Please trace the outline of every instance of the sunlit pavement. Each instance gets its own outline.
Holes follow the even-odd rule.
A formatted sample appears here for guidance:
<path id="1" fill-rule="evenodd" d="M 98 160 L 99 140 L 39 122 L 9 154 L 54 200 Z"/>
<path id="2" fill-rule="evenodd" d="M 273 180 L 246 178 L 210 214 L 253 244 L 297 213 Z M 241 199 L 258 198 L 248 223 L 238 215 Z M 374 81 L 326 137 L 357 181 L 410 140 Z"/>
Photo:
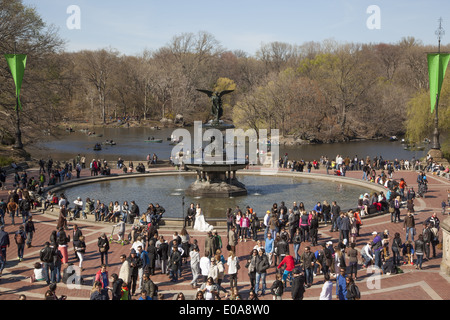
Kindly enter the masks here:
<path id="1" fill-rule="evenodd" d="M 450 285 L 449 278 L 440 272 L 440 266 L 442 251 L 437 248 L 437 257 L 423 263 L 423 270 L 416 270 L 411 264 L 400 267 L 405 273 L 394 275 L 384 275 L 378 276 L 359 267 L 357 282 L 364 300 L 431 300 L 450 299 Z M 5 229 L 10 235 L 11 244 L 7 251 L 7 263 L 0 280 L 0 300 L 17 300 L 20 294 L 25 294 L 29 300 L 42 300 L 47 287 L 45 282 L 29 282 L 34 263 L 39 261 L 39 251 L 49 239 L 51 231 L 55 230 L 57 215 L 45 214 L 33 211 L 33 217 L 36 229 L 31 248 L 25 248 L 24 260 L 20 263 L 17 258 L 17 248 L 12 234 L 18 229 L 22 218 L 16 216 L 16 226 L 11 225 L 10 216 L 5 216 L 6 224 Z M 62 283 L 58 283 L 57 295 L 66 295 L 69 300 L 89 299 L 94 276 L 100 265 L 100 256 L 97 246 L 97 239 L 103 231 L 109 236 L 113 224 L 103 223 L 93 223 L 80 219 L 76 221 L 86 238 L 87 247 L 82 275 L 84 282 L 81 286 L 70 288 Z M 450 187 L 450 180 L 428 174 L 429 181 L 427 197 L 415 200 L 417 233 L 422 232 L 422 222 L 434 212 L 438 214 L 438 218 L 442 221 L 449 216 L 441 214 L 441 201 L 447 198 L 447 191 Z M 182 291 L 188 298 L 197 291 L 190 286 L 191 274 L 189 264 L 183 264 L 181 277 L 177 283 L 170 282 L 168 277 L 157 270 L 152 279 L 159 287 L 159 293 L 163 294 L 163 299 L 172 299 L 174 294 Z M 357 241 L 357 248 L 361 249 L 364 244 L 373 238 L 372 231 L 382 232 L 387 229 L 392 237 L 398 231 L 403 242 L 406 238 L 402 223 L 391 223 L 389 214 L 363 220 L 363 226 Z M 241 261 L 241 268 L 238 274 L 238 286 L 243 299 L 247 298 L 250 284 L 245 265 L 245 260 L 256 243 L 251 241 L 240 242 L 237 247 L 237 255 Z M 109 274 L 118 273 L 120 265 L 119 257 L 122 253 L 129 254 L 131 245 L 123 246 L 113 243 L 109 255 Z M 319 299 L 324 277 L 320 274 L 314 277 L 313 286 L 305 290 L 305 299 Z M 393 174 L 395 179 L 404 178 L 408 186 L 414 187 L 417 193 L 416 171 L 400 171 Z M 321 226 L 319 230 L 319 243 L 330 240 L 337 243 L 338 232 L 329 232 L 331 226 Z M 204 242 L 205 234 L 188 229 L 192 241 L 197 238 L 201 255 L 204 251 Z M 270 267 L 267 277 L 267 287 L 270 287 L 275 278 L 275 267 Z M 170 240 L 175 229 L 161 228 L 158 232 Z M 71 242 L 69 246 L 69 262 L 78 265 Z M 361 179 L 363 174 L 359 171 L 348 171 L 346 176 Z M 284 201 L 288 206 L 294 201 L 301 202 L 301 194 L 298 199 L 272 199 L 276 202 Z M 227 243 L 225 229 L 218 229 L 225 247 Z M 260 300 L 273 299 L 268 288 L 265 295 L 260 297 Z M 289 285 L 283 296 L 285 300 L 290 300 L 290 288 Z M 226 275 L 222 286 L 229 290 L 229 281 Z M 10 189 L 13 176 L 9 175 L 7 185 Z M 7 191 L 2 190 L 0 196 L 6 200 Z M 326 174 L 325 170 L 313 170 L 313 173 Z M 91 175 L 88 170 L 83 170 L 82 177 Z M 27 172 L 31 176 L 38 171 L 31 169 Z M 401 212 L 401 220 L 406 214 L 406 207 Z M 299 252 L 303 252 L 304 247 L 310 243 L 303 243 Z M 152 171 L 169 169 L 168 168 L 152 169 Z M 259 239 L 263 238 L 263 232 L 259 233 Z M 228 255 L 224 247 L 224 255 L 226 259 Z M 442 230 L 440 230 L 440 240 L 442 240 Z M 118 169 L 112 173 L 121 173 Z M 332 201 L 332 196 L 325 200 Z M 250 171 L 259 170 L 252 167 Z M 293 248 L 291 243 L 290 248 L 292 254 Z M 312 252 L 319 248 L 313 247 Z M 70 222 L 68 228 L 73 228 Z M 73 234 L 70 229 L 67 234 Z"/>

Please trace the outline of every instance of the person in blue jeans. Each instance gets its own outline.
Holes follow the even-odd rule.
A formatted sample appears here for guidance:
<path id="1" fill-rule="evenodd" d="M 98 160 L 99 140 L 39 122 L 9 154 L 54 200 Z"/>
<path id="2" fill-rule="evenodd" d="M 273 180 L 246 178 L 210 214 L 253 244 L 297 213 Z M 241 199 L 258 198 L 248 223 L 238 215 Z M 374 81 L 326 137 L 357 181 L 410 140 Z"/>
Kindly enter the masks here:
<path id="1" fill-rule="evenodd" d="M 412 240 L 410 241 L 414 241 L 415 229 L 415 220 L 413 214 L 410 212 L 408 212 L 406 218 L 405 216 L 403 230 L 407 229 L 406 230 L 406 236 L 405 241 Z"/>
<path id="2" fill-rule="evenodd" d="M 295 266 L 294 258 L 290 255 L 286 255 L 277 267 L 277 269 L 281 269 L 282 266 L 286 265 L 285 269 L 283 273 L 282 280 L 284 284 L 285 288 L 287 286 L 287 282 L 288 278 L 291 286 L 292 284 L 292 279 L 293 281 L 292 272 Z"/>
<path id="3" fill-rule="evenodd" d="M 300 229 L 298 228 L 297 228 L 292 240 L 293 241 L 294 251 L 295 256 L 294 257 L 295 262 L 297 262 L 298 263 L 300 259 L 298 252 L 301 246 L 302 241 L 302 237 L 300 233 Z"/>
<path id="4" fill-rule="evenodd" d="M 258 251 L 258 255 L 256 258 L 256 273 L 255 288 L 254 292 L 258 295 L 260 281 L 262 283 L 261 289 L 262 295 L 265 295 L 266 287 L 266 274 L 267 270 L 270 266 L 269 261 L 264 249 L 262 248 Z"/>
<path id="5" fill-rule="evenodd" d="M 25 241 L 27 237 L 25 232 L 24 229 L 24 225 L 20 225 L 19 229 L 15 234 L 15 240 L 17 247 L 18 257 L 19 261 L 23 261 L 24 250 L 25 246 Z"/>
<path id="6" fill-rule="evenodd" d="M 303 267 L 305 274 L 305 278 L 306 286 L 309 287 L 312 285 L 313 279 L 313 269 L 315 261 L 315 254 L 311 251 L 309 246 L 305 247 L 304 252 L 301 257 L 300 259 L 303 265 Z"/>
<path id="7" fill-rule="evenodd" d="M 4 231 L 4 226 L 0 226 L 0 276 L 5 266 L 6 260 L 6 253 L 7 247 L 11 246 L 10 245 L 9 235 L 8 233 Z"/>
<path id="8" fill-rule="evenodd" d="M 1 225 L 5 225 L 5 221 L 4 218 L 5 214 L 5 210 L 0 206 L 0 223 Z M 3 203 L 3 200 L 2 201 Z"/>

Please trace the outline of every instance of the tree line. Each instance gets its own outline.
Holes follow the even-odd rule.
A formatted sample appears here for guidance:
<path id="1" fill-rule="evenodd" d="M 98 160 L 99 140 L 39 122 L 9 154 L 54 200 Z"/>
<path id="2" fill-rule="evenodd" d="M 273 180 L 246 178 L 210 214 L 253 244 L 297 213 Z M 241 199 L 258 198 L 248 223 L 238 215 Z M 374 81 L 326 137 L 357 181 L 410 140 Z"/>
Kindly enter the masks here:
<path id="1" fill-rule="evenodd" d="M 54 28 L 45 24 L 34 9 L 26 6 L 19 0 L 0 0 L 0 52 L 12 53 L 15 42 L 19 52 L 29 54 L 21 96 L 24 133 L 27 138 L 37 138 L 44 128 L 51 128 L 65 119 L 90 124 L 105 124 L 123 117 L 159 120 L 163 118 L 174 119 L 177 114 L 182 114 L 186 120 L 209 120 L 210 102 L 206 96 L 196 91 L 197 88 L 218 90 L 235 89 L 234 93 L 225 97 L 224 118 L 242 128 L 265 129 L 278 128 L 281 135 L 305 140 L 323 142 L 346 141 L 361 138 L 378 138 L 409 133 L 410 139 L 421 139 L 431 132 L 432 123 L 425 115 L 430 109 L 425 97 L 428 87 L 428 77 L 426 52 L 436 51 L 436 47 L 426 45 L 412 37 L 403 38 L 396 43 L 344 43 L 331 40 L 304 43 L 300 45 L 281 42 L 264 43 L 253 56 L 241 50 L 232 51 L 225 49 L 213 35 L 205 31 L 175 35 L 166 45 L 153 51 L 145 50 L 134 56 L 123 54 L 111 47 L 98 50 L 64 51 L 65 45 Z M 13 135 L 15 97 L 14 85 L 6 63 L 0 64 L 0 138 L 4 141 Z M 439 103 L 443 115 L 449 113 L 445 97 Z M 450 47 L 444 45 L 443 52 Z"/>

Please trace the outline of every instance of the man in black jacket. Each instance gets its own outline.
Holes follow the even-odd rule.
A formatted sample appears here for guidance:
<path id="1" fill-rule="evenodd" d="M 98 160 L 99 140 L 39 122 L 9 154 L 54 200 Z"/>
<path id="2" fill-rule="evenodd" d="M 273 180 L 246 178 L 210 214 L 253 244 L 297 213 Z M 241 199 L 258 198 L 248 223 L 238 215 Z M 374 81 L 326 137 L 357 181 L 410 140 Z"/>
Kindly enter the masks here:
<path id="1" fill-rule="evenodd" d="M 163 214 L 165 213 L 165 209 L 157 203 L 155 205 L 155 214 L 151 217 L 155 224 L 157 225 L 162 218 Z"/>
<path id="2" fill-rule="evenodd" d="M 144 273 L 143 276 L 143 282 L 142 291 L 146 291 L 148 295 L 149 296 L 154 300 L 156 299 L 157 293 L 157 287 L 154 283 L 150 278 L 150 276 L 148 273 Z"/>
<path id="3" fill-rule="evenodd" d="M 193 228 L 194 217 L 195 219 L 196 210 L 194 206 L 194 203 L 191 203 L 189 208 L 188 208 L 186 217 L 185 218 L 184 227 L 186 227 L 186 225 L 191 226 L 191 222 Z"/>
<path id="4" fill-rule="evenodd" d="M 339 205 L 337 205 L 336 201 L 334 201 L 332 202 L 331 211 L 332 216 L 331 219 L 331 228 L 330 232 L 333 232 L 337 230 L 337 218 L 339 217 L 340 213 L 341 210 Z"/>
<path id="5" fill-rule="evenodd" d="M 147 248 L 147 252 L 149 260 L 148 271 L 149 275 L 154 275 L 155 273 L 155 265 L 157 254 L 157 249 L 156 249 L 154 240 L 153 239 L 149 241 L 149 244 Z M 149 295 L 150 295 L 150 292 L 147 291 Z"/>
<path id="6" fill-rule="evenodd" d="M 306 275 L 306 285 L 308 288 L 312 285 L 313 279 L 313 268 L 315 260 L 315 254 L 311 251 L 309 246 L 308 246 L 304 248 L 304 253 L 301 255 L 300 260 L 303 266 L 304 271 Z"/>
<path id="7" fill-rule="evenodd" d="M 42 265 L 44 272 L 44 276 L 46 280 L 47 284 L 50 284 L 50 280 L 51 274 L 54 270 L 54 262 L 53 264 L 54 258 L 54 253 L 55 255 L 54 249 L 50 247 L 50 243 L 45 241 L 44 248 L 40 250 L 40 260 L 42 261 Z"/>
<path id="8" fill-rule="evenodd" d="M 177 282 L 178 278 L 178 272 L 179 264 L 181 260 L 181 254 L 178 249 L 177 246 L 172 246 L 172 251 L 170 255 L 169 263 L 169 267 L 171 278 L 171 282 Z"/>
<path id="9" fill-rule="evenodd" d="M 25 232 L 27 236 L 26 239 L 27 239 L 26 242 L 28 248 L 30 248 L 32 246 L 31 241 L 32 243 L 33 234 L 34 234 L 36 230 L 35 229 L 34 223 L 32 220 L 32 216 L 30 216 L 28 220 L 25 224 Z"/>
<path id="10" fill-rule="evenodd" d="M 131 291 L 131 295 L 135 295 L 136 288 L 139 268 L 141 268 L 143 263 L 141 258 L 139 257 L 134 249 L 131 249 L 131 251 L 130 255 L 127 259 L 129 263 L 130 267 L 131 283 L 130 282 Z"/>
<path id="11" fill-rule="evenodd" d="M 276 246 L 276 253 L 279 259 L 279 261 L 282 261 L 286 255 L 289 255 L 289 245 L 286 240 L 286 238 L 285 236 L 281 236 L 281 240 L 279 241 L 278 242 Z"/>
<path id="12" fill-rule="evenodd" d="M 258 294 L 260 281 L 262 282 L 261 293 L 261 295 L 265 295 L 266 285 L 266 276 L 267 270 L 270 266 L 267 255 L 266 256 L 264 248 L 260 248 L 258 252 L 258 256 L 256 258 L 256 276 L 255 293 Z"/>
<path id="13" fill-rule="evenodd" d="M 121 293 L 121 291 L 123 282 L 123 279 L 119 278 L 117 274 L 115 273 L 114 272 L 111 276 L 112 280 L 112 287 L 111 292 L 112 290 L 112 295 L 111 300 L 120 300 L 122 291 Z"/>
<path id="14" fill-rule="evenodd" d="M 129 215 L 127 216 L 128 220 L 127 223 L 132 224 L 134 223 L 134 220 L 135 218 L 140 216 L 140 212 L 139 207 L 135 202 L 136 201 L 131 201 L 131 206 Z"/>
<path id="15" fill-rule="evenodd" d="M 291 295 L 292 296 L 292 300 L 303 300 L 303 296 L 305 291 L 305 277 L 297 267 L 293 271 L 293 279 Z"/>
<path id="16" fill-rule="evenodd" d="M 170 253 L 169 249 L 169 245 L 165 240 L 163 236 L 160 236 L 159 239 L 160 243 L 158 247 L 158 254 L 160 261 L 162 274 L 166 274 L 168 271 L 167 269 L 168 265 L 168 261 Z"/>

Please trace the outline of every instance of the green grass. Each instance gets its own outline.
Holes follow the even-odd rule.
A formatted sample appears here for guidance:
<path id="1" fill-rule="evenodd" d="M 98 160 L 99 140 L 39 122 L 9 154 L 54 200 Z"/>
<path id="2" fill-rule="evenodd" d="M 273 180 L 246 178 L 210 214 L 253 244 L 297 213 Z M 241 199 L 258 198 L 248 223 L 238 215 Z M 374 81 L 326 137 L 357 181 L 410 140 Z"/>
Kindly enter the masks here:
<path id="1" fill-rule="evenodd" d="M 2 167 L 9 166 L 14 160 L 12 158 L 3 156 L 0 156 L 0 167 Z"/>

